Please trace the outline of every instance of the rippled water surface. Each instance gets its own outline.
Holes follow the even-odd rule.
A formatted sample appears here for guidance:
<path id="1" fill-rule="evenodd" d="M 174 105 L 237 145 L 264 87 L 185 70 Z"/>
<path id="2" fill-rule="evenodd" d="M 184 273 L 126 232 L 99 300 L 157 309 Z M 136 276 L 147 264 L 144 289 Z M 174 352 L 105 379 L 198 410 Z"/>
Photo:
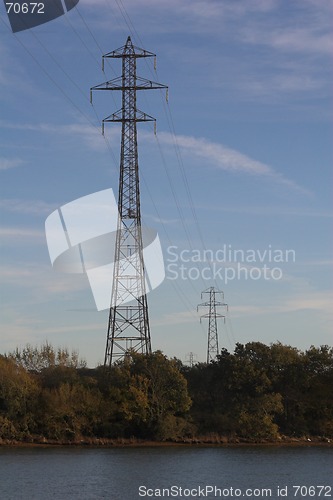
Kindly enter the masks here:
<path id="1" fill-rule="evenodd" d="M 232 498 L 240 497 L 253 498 L 286 498 L 290 499 L 315 498 L 333 498 L 333 449 L 324 447 L 180 447 L 112 448 L 108 449 L 52 447 L 42 448 L 0 448 L 0 500 L 14 499 L 97 499 L 128 500 L 144 498 Z M 303 486 L 298 491 L 292 486 Z M 321 490 L 316 486 L 327 486 Z"/>

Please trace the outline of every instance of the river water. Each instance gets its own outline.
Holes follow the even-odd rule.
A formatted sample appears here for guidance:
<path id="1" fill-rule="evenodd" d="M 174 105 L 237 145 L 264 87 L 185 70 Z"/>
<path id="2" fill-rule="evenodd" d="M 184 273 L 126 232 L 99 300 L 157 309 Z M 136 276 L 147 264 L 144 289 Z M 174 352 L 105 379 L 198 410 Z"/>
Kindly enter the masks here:
<path id="1" fill-rule="evenodd" d="M 61 447 L 27 448 L 0 447 L 0 500 L 36 499 L 87 500 L 94 499 L 128 500 L 144 498 L 271 498 L 276 499 L 333 498 L 333 448 L 322 447 L 185 447 L 167 447 L 119 448 L 81 448 Z"/>

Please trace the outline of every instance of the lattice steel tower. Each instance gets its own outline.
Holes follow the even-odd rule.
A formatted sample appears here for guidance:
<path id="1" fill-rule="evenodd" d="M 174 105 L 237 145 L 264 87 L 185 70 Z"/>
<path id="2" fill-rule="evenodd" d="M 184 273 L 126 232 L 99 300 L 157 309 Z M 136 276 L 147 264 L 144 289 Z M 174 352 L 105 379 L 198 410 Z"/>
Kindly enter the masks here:
<path id="1" fill-rule="evenodd" d="M 129 36 L 126 43 L 123 47 L 103 55 L 103 70 L 105 58 L 117 58 L 122 59 L 122 76 L 91 88 L 91 95 L 93 90 L 113 90 L 122 92 L 122 108 L 103 120 L 103 134 L 105 122 L 118 122 L 122 123 L 121 138 L 120 169 L 118 204 L 118 223 L 115 246 L 114 269 L 104 365 L 109 366 L 126 355 L 129 350 L 146 354 L 151 353 L 151 343 L 146 290 L 146 283 L 141 223 L 138 156 L 137 135 L 137 122 L 156 121 L 153 117 L 137 109 L 137 90 L 168 88 L 165 86 L 137 76 L 136 71 L 136 59 L 147 57 L 155 57 L 155 54 L 134 46 Z"/>
<path id="2" fill-rule="evenodd" d="M 216 300 L 216 295 L 220 294 L 224 300 L 224 293 L 218 290 L 213 287 L 211 287 L 201 293 L 201 298 L 203 298 L 203 294 L 209 294 L 209 301 L 202 303 L 197 306 L 197 311 L 201 307 L 209 307 L 209 311 L 207 314 L 200 316 L 200 322 L 202 318 L 208 318 L 208 338 L 207 359 L 207 363 L 214 360 L 219 353 L 218 342 L 217 319 L 223 317 L 225 322 L 225 316 L 218 313 L 217 312 L 216 308 L 222 306 L 228 308 L 227 304 L 217 301 Z"/>

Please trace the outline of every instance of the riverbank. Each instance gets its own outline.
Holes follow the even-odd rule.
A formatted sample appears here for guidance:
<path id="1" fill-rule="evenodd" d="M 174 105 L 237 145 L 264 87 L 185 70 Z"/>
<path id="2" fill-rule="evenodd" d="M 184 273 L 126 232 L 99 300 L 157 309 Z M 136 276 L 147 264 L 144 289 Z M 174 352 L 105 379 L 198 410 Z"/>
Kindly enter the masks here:
<path id="1" fill-rule="evenodd" d="M 232 437 L 214 435 L 202 436 L 195 438 L 191 438 L 178 440 L 158 441 L 146 440 L 134 438 L 119 438 L 115 439 L 83 437 L 75 440 L 60 440 L 48 439 L 38 436 L 20 441 L 18 440 L 0 439 L 0 446 L 31 447 L 48 447 L 52 446 L 85 447 L 159 447 L 182 446 L 196 447 L 207 446 L 291 446 L 299 447 L 310 446 L 320 446 L 333 447 L 333 440 L 329 438 L 316 436 L 295 438 L 296 437 L 280 436 L 277 440 L 271 441 L 269 440 Z"/>

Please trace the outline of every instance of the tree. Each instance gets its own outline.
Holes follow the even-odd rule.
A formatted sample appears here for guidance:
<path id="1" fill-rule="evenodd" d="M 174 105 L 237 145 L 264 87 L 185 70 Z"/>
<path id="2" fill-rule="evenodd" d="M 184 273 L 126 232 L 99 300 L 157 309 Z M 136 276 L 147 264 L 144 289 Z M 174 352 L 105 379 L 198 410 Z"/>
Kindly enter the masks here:
<path id="1" fill-rule="evenodd" d="M 39 388 L 37 383 L 33 376 L 26 372 L 24 368 L 17 366 L 14 361 L 3 356 L 0 357 L 0 437 L 11 439 L 26 437 L 35 429 L 34 414 L 36 410 L 39 392 Z"/>
<path id="2" fill-rule="evenodd" d="M 280 395 L 274 392 L 263 361 L 266 360 L 269 348 L 259 343 L 242 345 L 237 344 L 233 355 L 224 348 L 216 361 L 207 365 L 198 365 L 191 370 L 195 372 L 195 378 L 189 373 L 189 381 L 190 395 L 194 401 L 193 410 L 193 419 L 199 423 L 199 430 L 204 433 L 211 432 L 216 432 L 220 434 L 233 435 L 255 439 L 262 438 L 272 439 L 277 437 L 278 427 L 275 422 L 275 418 L 283 409 Z"/>
<path id="3" fill-rule="evenodd" d="M 190 407 L 191 401 L 188 395 L 186 379 L 179 370 L 179 362 L 175 360 L 170 360 L 159 351 L 149 355 L 144 355 L 132 352 L 120 363 L 112 368 L 109 376 L 108 397 L 110 401 L 109 408 L 113 408 L 113 415 L 108 416 L 115 423 L 121 421 L 124 425 L 123 429 L 126 435 L 130 433 L 144 437 L 164 439 L 174 438 L 187 432 L 188 428 L 185 424 L 184 418 Z"/>
<path id="4" fill-rule="evenodd" d="M 46 341 L 40 348 L 28 344 L 22 349 L 17 348 L 6 356 L 16 361 L 15 362 L 30 372 L 39 372 L 50 367 L 61 366 L 73 368 L 82 368 L 86 366 L 86 361 L 79 358 L 78 351 L 73 350 L 71 353 L 67 348 L 58 348 L 56 351 L 51 344 Z"/>
<path id="5" fill-rule="evenodd" d="M 95 436 L 100 424 L 101 414 L 101 395 L 98 390 L 85 387 L 78 381 L 76 384 L 62 383 L 59 387 L 51 389 L 47 388 L 43 389 L 40 400 L 39 410 L 36 415 L 41 433 L 49 438 L 56 439 L 65 439 L 76 440 L 80 439 L 84 436 Z"/>
<path id="6" fill-rule="evenodd" d="M 307 422 L 307 426 L 310 434 L 323 434 L 327 436 L 333 437 L 333 349 L 326 345 L 319 348 L 312 346 L 305 352 L 304 361 L 304 369 L 307 382 L 307 390 L 305 395 L 304 408 L 304 414 Z"/>

